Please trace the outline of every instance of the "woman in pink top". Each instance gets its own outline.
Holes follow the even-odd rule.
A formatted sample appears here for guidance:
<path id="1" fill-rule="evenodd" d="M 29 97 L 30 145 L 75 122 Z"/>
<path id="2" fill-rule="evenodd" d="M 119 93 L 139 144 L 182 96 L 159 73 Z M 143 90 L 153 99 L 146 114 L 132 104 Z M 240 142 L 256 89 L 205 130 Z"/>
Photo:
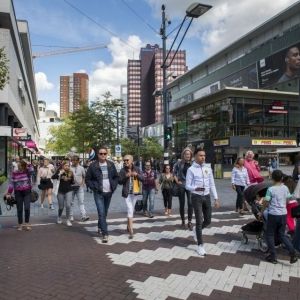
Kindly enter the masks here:
<path id="1" fill-rule="evenodd" d="M 31 177 L 33 173 L 33 167 L 22 160 L 17 163 L 17 170 L 13 171 L 11 175 L 9 186 L 6 195 L 7 198 L 11 197 L 11 194 L 14 192 L 17 205 L 18 227 L 16 228 L 20 231 L 24 229 L 30 231 L 32 226 L 29 224 L 30 214 L 31 190 L 32 186 L 31 181 Z M 25 224 L 23 224 L 23 207 L 24 205 L 25 217 Z"/>
<path id="2" fill-rule="evenodd" d="M 249 150 L 248 152 L 247 150 L 245 157 L 244 166 L 247 170 L 250 182 L 250 184 L 254 184 L 262 182 L 264 180 L 260 173 L 260 168 L 258 163 L 255 159 L 254 161 L 254 155 L 253 151 Z"/>

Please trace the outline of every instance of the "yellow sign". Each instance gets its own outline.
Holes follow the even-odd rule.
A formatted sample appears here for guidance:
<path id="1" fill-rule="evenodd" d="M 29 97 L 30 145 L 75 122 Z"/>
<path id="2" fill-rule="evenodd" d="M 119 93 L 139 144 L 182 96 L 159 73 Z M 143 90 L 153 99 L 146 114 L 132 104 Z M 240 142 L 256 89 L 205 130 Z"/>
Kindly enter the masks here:
<path id="1" fill-rule="evenodd" d="M 252 141 L 252 145 L 265 146 L 297 146 L 296 140 L 282 140 L 264 139 L 253 139 Z"/>
<path id="2" fill-rule="evenodd" d="M 229 145 L 229 141 L 228 139 L 224 139 L 222 140 L 217 140 L 213 141 L 215 147 L 216 146 L 225 146 Z"/>

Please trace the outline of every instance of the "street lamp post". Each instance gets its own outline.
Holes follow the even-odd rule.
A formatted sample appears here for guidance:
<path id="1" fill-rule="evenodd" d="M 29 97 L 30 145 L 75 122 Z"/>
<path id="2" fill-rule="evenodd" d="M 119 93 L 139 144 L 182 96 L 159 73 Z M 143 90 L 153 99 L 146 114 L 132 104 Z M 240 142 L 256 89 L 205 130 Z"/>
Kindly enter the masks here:
<path id="1" fill-rule="evenodd" d="M 167 53 L 166 46 L 166 41 L 168 36 L 166 33 L 166 26 L 167 22 L 165 12 L 165 5 L 162 5 L 162 23 L 160 33 L 162 37 L 162 52 L 163 62 L 161 66 L 163 70 L 163 85 L 162 89 L 163 105 L 163 117 L 164 123 L 163 121 L 164 129 L 164 151 L 165 163 L 168 163 L 168 152 L 167 152 L 169 141 L 166 136 L 166 132 L 168 131 L 168 117 L 169 111 L 168 113 L 167 84 L 167 70 L 172 63 L 191 24 L 194 18 L 197 18 L 207 12 L 212 6 L 204 4 L 197 3 L 193 3 L 187 8 L 185 16 L 179 28 L 170 48 Z M 187 18 L 191 18 L 186 29 L 169 64 L 166 63 L 176 40 Z"/>

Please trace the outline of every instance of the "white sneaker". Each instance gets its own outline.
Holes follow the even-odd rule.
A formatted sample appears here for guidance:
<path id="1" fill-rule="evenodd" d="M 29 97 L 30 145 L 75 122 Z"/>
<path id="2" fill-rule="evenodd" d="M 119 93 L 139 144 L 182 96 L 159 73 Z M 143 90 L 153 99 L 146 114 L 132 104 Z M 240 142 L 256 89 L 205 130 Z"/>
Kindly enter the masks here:
<path id="1" fill-rule="evenodd" d="M 197 242 L 197 236 L 196 232 L 196 228 L 194 225 L 193 230 L 193 237 L 195 242 Z"/>
<path id="2" fill-rule="evenodd" d="M 67 226 L 72 226 L 72 224 L 70 220 L 67 220 L 66 223 Z"/>
<path id="3" fill-rule="evenodd" d="M 41 204 L 41 208 L 44 208 L 44 204 Z"/>
<path id="4" fill-rule="evenodd" d="M 62 224 L 62 219 L 63 218 L 59 217 L 57 219 L 57 224 Z"/>
<path id="5" fill-rule="evenodd" d="M 207 255 L 206 254 L 206 250 L 205 252 L 203 245 L 201 244 L 199 245 L 198 246 L 197 251 L 198 255 L 203 256 Z"/>
<path id="6" fill-rule="evenodd" d="M 70 221 L 74 221 L 74 217 L 72 216 L 70 216 Z"/>

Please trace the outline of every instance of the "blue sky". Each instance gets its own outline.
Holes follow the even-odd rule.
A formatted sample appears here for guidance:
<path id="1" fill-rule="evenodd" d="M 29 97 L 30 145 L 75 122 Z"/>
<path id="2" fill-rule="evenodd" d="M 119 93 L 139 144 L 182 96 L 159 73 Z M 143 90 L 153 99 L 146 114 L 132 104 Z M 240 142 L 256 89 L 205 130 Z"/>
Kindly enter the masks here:
<path id="1" fill-rule="evenodd" d="M 90 101 L 101 95 L 106 91 L 110 91 L 115 97 L 119 97 L 119 88 L 121 84 L 126 84 L 126 65 L 127 59 L 138 58 L 139 48 L 149 43 L 154 44 L 161 44 L 161 37 L 140 20 L 141 18 L 158 31 L 161 23 L 161 4 L 166 4 L 166 12 L 172 23 L 168 29 L 170 31 L 180 23 L 189 4 L 196 1 L 190 0 L 67 0 L 13 0 L 17 18 L 28 20 L 33 52 L 40 52 L 59 49 L 36 46 L 41 45 L 72 47 L 106 44 L 108 48 L 64 55 L 39 58 L 34 60 L 34 64 L 38 94 L 39 99 L 47 101 L 49 108 L 58 110 L 59 100 L 59 76 L 71 74 L 80 71 L 86 71 L 90 77 Z M 244 0 L 240 1 L 232 0 L 207 0 L 202 3 L 213 4 L 213 9 L 198 19 L 194 20 L 193 24 L 180 49 L 187 49 L 187 65 L 191 68 L 260 24 L 295 2 L 295 0 Z M 66 1 L 72 4 L 89 16 L 84 16 L 67 4 Z M 140 17 L 135 15 L 124 3 L 125 1 Z M 101 27 L 105 28 L 115 34 L 110 34 Z M 96 21 L 99 25 L 91 21 L 88 17 Z"/>

